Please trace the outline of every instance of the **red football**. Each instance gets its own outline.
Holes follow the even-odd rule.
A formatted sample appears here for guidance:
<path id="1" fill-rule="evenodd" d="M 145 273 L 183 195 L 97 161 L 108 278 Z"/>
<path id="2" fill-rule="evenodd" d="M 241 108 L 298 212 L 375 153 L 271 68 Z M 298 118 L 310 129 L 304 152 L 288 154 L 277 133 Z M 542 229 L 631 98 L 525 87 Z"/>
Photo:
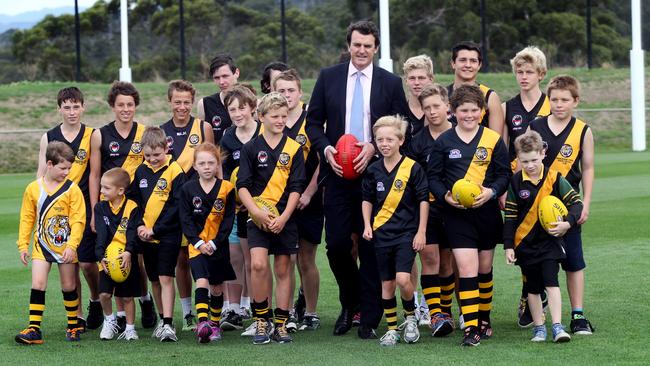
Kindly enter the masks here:
<path id="1" fill-rule="evenodd" d="M 360 153 L 362 149 L 356 145 L 358 141 L 354 135 L 350 134 L 343 134 L 336 144 L 335 148 L 338 152 L 335 156 L 335 162 L 342 167 L 343 173 L 343 178 L 350 180 L 358 178 L 359 174 L 354 169 L 354 165 L 353 161 Z"/>

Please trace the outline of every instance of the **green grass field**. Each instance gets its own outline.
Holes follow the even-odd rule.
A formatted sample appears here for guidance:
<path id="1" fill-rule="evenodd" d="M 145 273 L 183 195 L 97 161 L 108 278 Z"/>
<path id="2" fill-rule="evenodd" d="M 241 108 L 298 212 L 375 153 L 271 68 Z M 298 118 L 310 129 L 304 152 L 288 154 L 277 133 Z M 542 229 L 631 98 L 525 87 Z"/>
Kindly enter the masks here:
<path id="1" fill-rule="evenodd" d="M 592 336 L 577 336 L 568 344 L 534 344 L 529 341 L 531 330 L 520 330 L 515 323 L 520 277 L 518 268 L 505 266 L 502 249 L 497 249 L 495 261 L 495 294 L 493 315 L 494 337 L 474 349 L 463 349 L 458 345 L 462 335 L 459 331 L 444 339 L 435 339 L 424 333 L 417 345 L 402 344 L 390 349 L 381 348 L 376 341 L 360 341 L 354 332 L 342 337 L 331 337 L 332 327 L 339 310 L 335 285 L 324 254 L 324 248 L 320 248 L 318 261 L 322 278 L 319 308 L 324 327 L 315 332 L 296 334 L 294 344 L 256 346 L 232 332 L 226 333 L 222 342 L 215 345 L 197 345 L 192 333 L 181 333 L 179 344 L 161 344 L 149 338 L 151 331 L 138 329 L 141 339 L 131 344 L 116 341 L 100 342 L 98 330 L 87 333 L 79 343 L 70 344 L 64 341 L 65 316 L 56 271 L 52 273 L 43 327 L 46 341 L 45 345 L 28 347 L 15 345 L 13 336 L 26 325 L 31 272 L 20 264 L 15 244 L 22 191 L 33 175 L 0 175 L 0 256 L 5 259 L 0 264 L 0 310 L 0 352 L 3 364 L 63 364 L 86 362 L 106 364 L 155 364 L 159 362 L 173 364 L 204 364 L 208 362 L 229 365 L 296 364 L 316 365 L 365 364 L 373 365 L 420 364 L 524 364 L 528 365 L 555 364 L 584 365 L 617 364 L 648 364 L 645 335 L 650 307 L 648 301 L 647 260 L 650 256 L 650 227 L 647 223 L 650 198 L 650 152 L 640 153 L 598 153 L 596 159 L 596 181 L 590 219 L 583 229 L 584 249 L 588 265 L 585 310 L 598 331 Z M 563 290 L 565 325 L 569 312 L 568 297 Z M 179 303 L 176 320 L 181 320 Z M 386 331 L 382 323 L 380 333 Z"/>

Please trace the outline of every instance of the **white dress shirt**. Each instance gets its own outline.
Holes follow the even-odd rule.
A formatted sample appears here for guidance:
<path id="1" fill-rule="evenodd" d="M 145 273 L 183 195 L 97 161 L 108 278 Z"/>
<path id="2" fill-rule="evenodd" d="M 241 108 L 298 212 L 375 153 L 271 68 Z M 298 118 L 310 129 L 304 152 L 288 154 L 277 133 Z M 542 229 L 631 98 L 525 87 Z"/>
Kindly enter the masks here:
<path id="1" fill-rule="evenodd" d="M 373 64 L 371 64 L 361 71 L 361 84 L 363 92 L 364 101 L 363 114 L 363 121 L 364 141 L 360 142 L 371 142 L 370 109 L 370 102 L 371 88 L 373 69 Z M 357 76 L 358 69 L 350 62 L 348 70 L 348 73 L 346 89 L 346 102 L 345 125 L 345 132 L 346 134 L 350 133 L 350 118 L 352 102 Z"/>

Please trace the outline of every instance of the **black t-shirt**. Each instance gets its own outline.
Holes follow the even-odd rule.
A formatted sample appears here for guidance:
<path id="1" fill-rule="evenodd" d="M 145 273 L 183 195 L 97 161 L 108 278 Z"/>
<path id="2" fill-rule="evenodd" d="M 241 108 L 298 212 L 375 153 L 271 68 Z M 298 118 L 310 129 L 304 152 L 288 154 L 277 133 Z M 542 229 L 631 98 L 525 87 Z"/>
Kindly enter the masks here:
<path id="1" fill-rule="evenodd" d="M 232 123 L 227 109 L 224 105 L 220 98 L 220 93 L 217 93 L 203 98 L 203 103 L 206 121 L 211 124 L 214 134 L 215 143 L 219 144 L 225 130 L 232 125 Z"/>

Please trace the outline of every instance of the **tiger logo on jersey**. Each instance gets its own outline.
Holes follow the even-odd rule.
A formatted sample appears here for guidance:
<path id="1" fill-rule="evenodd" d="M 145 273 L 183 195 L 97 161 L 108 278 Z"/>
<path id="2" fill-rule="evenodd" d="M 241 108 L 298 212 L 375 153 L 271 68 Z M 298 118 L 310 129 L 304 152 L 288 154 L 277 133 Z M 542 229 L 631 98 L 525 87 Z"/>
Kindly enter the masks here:
<path id="1" fill-rule="evenodd" d="M 194 196 L 192 200 L 192 203 L 195 208 L 198 209 L 202 206 L 202 201 L 200 197 L 196 196 Z"/>
<path id="2" fill-rule="evenodd" d="M 166 179 L 162 178 L 161 178 L 157 181 L 156 186 L 159 190 L 164 190 L 167 188 L 168 184 Z"/>
<path id="3" fill-rule="evenodd" d="M 560 150 L 560 154 L 564 157 L 566 158 L 570 157 L 573 153 L 573 149 L 572 146 L 568 144 L 564 144 L 561 148 Z"/>
<path id="4" fill-rule="evenodd" d="M 49 245 L 56 247 L 61 247 L 67 243 L 70 233 L 69 220 L 67 216 L 57 215 L 48 219 L 46 226 L 46 235 L 44 236 Z"/>
<path id="5" fill-rule="evenodd" d="M 220 116 L 216 115 L 212 118 L 212 123 L 213 127 L 217 129 L 220 128 L 221 123 L 222 121 Z"/>
<path id="6" fill-rule="evenodd" d="M 139 143 L 141 142 L 133 142 L 131 146 L 131 151 L 135 154 L 139 154 L 142 150 L 142 145 Z"/>
<path id="7" fill-rule="evenodd" d="M 298 134 L 295 139 L 295 141 L 299 143 L 301 146 L 305 145 L 307 141 L 307 137 L 303 134 Z"/>
<path id="8" fill-rule="evenodd" d="M 120 221 L 119 225 L 120 229 L 126 230 L 128 223 L 128 219 L 127 217 L 123 217 Z"/>
<path id="9" fill-rule="evenodd" d="M 394 186 L 395 190 L 399 192 L 400 191 L 403 189 L 404 185 L 403 181 L 399 179 L 396 179 L 394 182 Z"/>
<path id="10" fill-rule="evenodd" d="M 285 152 L 283 152 L 279 155 L 279 159 L 278 160 L 280 164 L 285 166 L 288 165 L 289 162 L 291 158 L 289 154 Z"/>
<path id="11" fill-rule="evenodd" d="M 476 150 L 475 155 L 477 159 L 483 161 L 486 159 L 487 159 L 488 153 L 487 149 L 484 147 L 478 147 Z"/>
<path id="12" fill-rule="evenodd" d="M 511 121 L 514 127 L 520 126 L 523 121 L 523 117 L 521 115 L 517 114 L 518 115 L 514 115 Z"/>
<path id="13" fill-rule="evenodd" d="M 189 136 L 189 139 L 188 139 L 191 145 L 197 145 L 199 142 L 199 136 L 195 134 L 193 134 Z"/>
<path id="14" fill-rule="evenodd" d="M 87 155 L 87 153 L 85 149 L 79 149 L 76 155 L 76 161 L 74 162 L 81 163 L 86 159 Z"/>
<path id="15" fill-rule="evenodd" d="M 221 212 L 224 210 L 225 206 L 223 199 L 219 198 L 217 198 L 214 203 L 213 206 L 213 207 L 217 212 Z"/>

